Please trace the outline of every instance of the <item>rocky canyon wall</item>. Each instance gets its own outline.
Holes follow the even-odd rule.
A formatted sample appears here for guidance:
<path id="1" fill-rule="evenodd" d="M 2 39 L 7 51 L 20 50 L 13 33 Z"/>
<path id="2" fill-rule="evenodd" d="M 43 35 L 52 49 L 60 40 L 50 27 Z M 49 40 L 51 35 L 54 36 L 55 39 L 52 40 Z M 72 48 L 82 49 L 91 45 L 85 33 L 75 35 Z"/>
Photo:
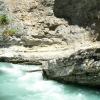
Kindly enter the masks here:
<path id="1" fill-rule="evenodd" d="M 47 62 L 49 63 L 46 63 L 47 69 L 46 71 L 49 78 L 54 79 L 61 82 L 66 83 L 71 83 L 84 85 L 93 86 L 100 86 L 100 80 L 99 82 L 100 76 L 100 46 L 93 45 L 97 40 L 99 44 L 100 39 L 100 35 L 99 37 L 100 31 L 100 1 L 98 0 L 61 0 L 55 0 L 54 9 L 54 15 L 59 18 L 63 18 L 69 22 L 69 25 L 73 25 L 75 28 L 75 25 L 78 25 L 80 27 L 84 27 L 85 29 L 90 28 L 91 32 L 88 33 L 94 34 L 95 37 L 97 33 L 98 35 L 93 44 L 89 44 L 92 46 L 88 48 L 88 44 L 86 48 L 84 48 L 84 45 L 82 49 L 81 49 L 80 45 L 79 47 L 80 49 L 76 51 L 69 56 L 64 57 L 59 59 L 54 59 Z M 76 32 L 77 36 L 78 35 L 77 33 L 79 32 Z M 84 41 L 83 45 L 85 43 Z"/>
<path id="2" fill-rule="evenodd" d="M 72 25 L 78 25 L 86 28 L 87 27 L 91 27 L 92 30 L 95 30 L 95 35 L 96 33 L 100 33 L 100 1 L 98 0 L 86 0 L 88 1 L 84 0 L 80 1 L 81 0 L 55 0 L 54 9 L 54 14 L 55 16 L 60 18 L 64 18 L 69 21 L 69 24 Z M 100 34 L 99 34 L 97 40 L 98 41 L 100 40 L 99 37 L 100 39 Z"/>
<path id="3" fill-rule="evenodd" d="M 61 0 L 63 1 L 58 0 L 58 1 L 55 0 L 55 4 L 54 5 L 54 0 L 23 0 L 15 0 L 17 1 L 9 0 L 0 0 L 1 7 L 0 12 L 1 15 L 5 13 L 6 13 L 11 20 L 12 20 L 8 25 L 4 25 L 0 26 L 0 42 L 1 42 L 0 46 L 17 45 L 21 46 L 21 45 L 29 47 L 38 46 L 47 46 L 56 44 L 59 45 L 68 45 L 78 43 L 82 44 L 83 43 L 86 41 L 95 41 L 97 37 L 97 34 L 94 35 L 94 31 L 87 27 L 88 28 L 80 27 L 78 25 L 78 23 L 75 25 L 69 25 L 67 20 L 65 18 L 68 17 L 64 15 L 64 18 L 58 18 L 56 18 L 60 16 L 60 17 L 64 14 L 68 15 L 67 14 L 68 11 L 63 10 L 66 6 L 66 0 L 65 1 Z M 16 35 L 10 36 L 7 38 L 3 38 L 2 35 L 3 32 L 6 28 L 15 29 L 18 31 Z M 73 7 L 69 7 L 70 12 L 70 18 L 71 18 L 76 22 L 81 22 L 77 20 L 76 15 L 78 18 L 78 16 L 75 9 L 70 11 Z M 74 13 L 76 14 L 73 18 L 71 14 L 75 14 Z M 62 5 L 63 8 L 59 7 Z M 80 17 L 82 15 L 79 13 Z M 87 22 L 85 21 L 83 19 L 83 22 Z M 82 12 L 80 11 L 76 11 L 78 12 Z M 82 21 L 81 17 L 78 19 L 81 19 Z M 53 16 L 56 15 L 57 17 Z M 73 12 L 71 12 L 71 11 L 75 11 Z M 61 4 L 63 3 L 64 5 Z M 54 13 L 53 11 L 54 8 Z M 62 9 L 59 9 L 60 8 Z M 64 12 L 66 13 L 63 13 Z"/>
<path id="4" fill-rule="evenodd" d="M 92 24 L 98 24 L 100 21 L 100 1 L 98 0 L 80 0 L 82 1 L 78 0 L 55 0 L 54 8 L 54 12 L 55 16 L 62 18 L 66 18 L 65 19 L 69 20 L 70 24 L 75 25 L 83 26 L 85 27 Z"/>

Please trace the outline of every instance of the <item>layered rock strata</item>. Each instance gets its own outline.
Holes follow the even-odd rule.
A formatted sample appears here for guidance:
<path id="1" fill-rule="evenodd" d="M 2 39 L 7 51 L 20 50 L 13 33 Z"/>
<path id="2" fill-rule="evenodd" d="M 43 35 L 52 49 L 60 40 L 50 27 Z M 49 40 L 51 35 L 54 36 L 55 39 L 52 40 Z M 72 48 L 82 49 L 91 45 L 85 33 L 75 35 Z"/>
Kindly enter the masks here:
<path id="1" fill-rule="evenodd" d="M 91 49 L 81 50 L 80 50 L 73 54 L 68 57 L 66 57 L 59 59 L 56 60 L 56 59 L 48 61 L 49 62 L 45 65 L 48 67 L 46 71 L 47 74 L 50 79 L 54 79 L 61 82 L 66 83 L 71 83 L 84 85 L 93 86 L 100 86 L 100 48 L 96 49 L 97 48 L 89 48 Z"/>
<path id="2" fill-rule="evenodd" d="M 54 0 L 28 0 L 30 1 L 24 0 L 16 0 L 17 1 L 9 0 L 1 0 L 1 6 L 0 15 L 3 15 L 1 14 L 6 13 L 10 19 L 11 21 L 9 24 L 0 26 L 0 45 L 1 47 L 15 45 L 31 47 L 36 46 L 47 46 L 56 44 L 61 45 L 77 43 L 83 43 L 86 41 L 95 41 L 97 37 L 98 34 L 94 34 L 95 32 L 88 27 L 86 29 L 77 25 L 72 25 L 70 26 L 67 21 L 63 18 L 58 18 L 54 16 L 53 10 Z M 2 35 L 3 31 L 7 28 L 11 29 L 15 29 L 17 30 L 17 34 L 4 38 Z M 56 6 L 56 3 L 55 4 Z"/>

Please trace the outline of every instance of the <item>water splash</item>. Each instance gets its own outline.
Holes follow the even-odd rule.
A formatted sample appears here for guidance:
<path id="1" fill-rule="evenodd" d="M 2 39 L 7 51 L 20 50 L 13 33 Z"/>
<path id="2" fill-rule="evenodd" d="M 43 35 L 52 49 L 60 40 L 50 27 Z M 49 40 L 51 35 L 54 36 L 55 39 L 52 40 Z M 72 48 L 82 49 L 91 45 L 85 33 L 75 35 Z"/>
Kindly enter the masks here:
<path id="1" fill-rule="evenodd" d="M 37 69 L 40 67 L 38 66 L 20 65 L 16 64 L 4 63 L 0 63 L 0 100 L 72 100 L 76 99 L 77 100 L 99 100 L 100 96 L 100 91 L 98 90 L 94 90 L 89 88 L 76 86 L 70 85 L 64 85 L 54 81 L 48 80 L 43 80 L 42 76 L 42 72 L 28 73 L 22 71 L 25 70 Z"/>

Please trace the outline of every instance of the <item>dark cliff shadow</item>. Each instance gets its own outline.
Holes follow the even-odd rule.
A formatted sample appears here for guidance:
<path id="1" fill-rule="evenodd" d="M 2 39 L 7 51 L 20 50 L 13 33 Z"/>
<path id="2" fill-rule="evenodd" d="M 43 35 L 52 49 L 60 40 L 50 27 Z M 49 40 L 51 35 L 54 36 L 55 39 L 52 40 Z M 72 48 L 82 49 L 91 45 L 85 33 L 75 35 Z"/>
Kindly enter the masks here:
<path id="1" fill-rule="evenodd" d="M 64 18 L 67 22 L 68 20 L 69 25 L 77 25 L 81 27 L 86 28 L 88 27 L 95 31 L 95 33 L 99 33 L 97 40 L 98 41 L 100 41 L 100 1 L 98 0 L 81 0 L 83 1 L 79 0 L 55 0 L 54 5 L 54 7 L 53 12 L 54 10 L 54 15 L 59 18 Z"/>

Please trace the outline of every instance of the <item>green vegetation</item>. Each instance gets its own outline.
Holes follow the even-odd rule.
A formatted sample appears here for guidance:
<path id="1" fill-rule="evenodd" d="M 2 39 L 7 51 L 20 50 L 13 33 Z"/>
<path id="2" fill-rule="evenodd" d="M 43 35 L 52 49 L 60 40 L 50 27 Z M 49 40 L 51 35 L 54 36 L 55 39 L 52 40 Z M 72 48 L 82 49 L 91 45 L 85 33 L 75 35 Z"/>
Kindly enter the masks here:
<path id="1" fill-rule="evenodd" d="M 2 14 L 0 17 L 0 25 L 9 24 L 10 20 L 6 14 Z"/>
<path id="2" fill-rule="evenodd" d="M 10 29 L 6 28 L 2 33 L 2 37 L 5 38 L 9 38 L 7 37 L 12 36 L 16 34 L 17 34 L 17 30 L 13 29 Z M 2 25 L 9 24 L 11 20 L 10 20 L 6 14 L 2 14 L 0 17 L 0 25 Z"/>
<path id="3" fill-rule="evenodd" d="M 2 36 L 5 38 L 8 38 L 8 36 L 12 36 L 16 34 L 17 34 L 17 30 L 13 29 L 6 29 L 2 32 Z"/>
<path id="4" fill-rule="evenodd" d="M 11 36 L 17 33 L 17 30 L 13 29 L 7 29 L 7 31 L 9 34 Z"/>

